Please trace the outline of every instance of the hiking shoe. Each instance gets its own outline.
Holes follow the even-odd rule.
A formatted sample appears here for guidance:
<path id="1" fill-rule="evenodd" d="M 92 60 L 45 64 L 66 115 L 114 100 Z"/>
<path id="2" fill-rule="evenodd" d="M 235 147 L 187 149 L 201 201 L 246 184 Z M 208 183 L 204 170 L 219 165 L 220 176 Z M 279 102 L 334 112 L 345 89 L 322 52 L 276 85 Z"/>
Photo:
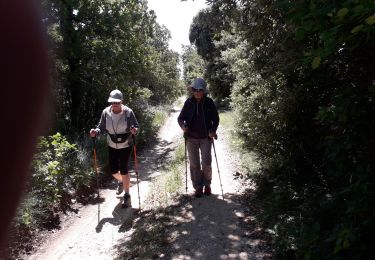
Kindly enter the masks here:
<path id="1" fill-rule="evenodd" d="M 119 182 L 118 185 L 116 192 L 117 195 L 121 194 L 123 191 L 123 183 L 121 182 Z"/>
<path id="2" fill-rule="evenodd" d="M 211 188 L 209 185 L 205 186 L 204 193 L 204 194 L 208 196 L 211 195 Z"/>
<path id="3" fill-rule="evenodd" d="M 127 208 L 131 206 L 131 198 L 129 193 L 125 193 L 124 196 L 124 198 L 122 206 L 123 208 Z"/>
<path id="4" fill-rule="evenodd" d="M 203 194 L 203 189 L 201 188 L 199 188 L 195 190 L 194 196 L 198 198 L 202 196 Z"/>

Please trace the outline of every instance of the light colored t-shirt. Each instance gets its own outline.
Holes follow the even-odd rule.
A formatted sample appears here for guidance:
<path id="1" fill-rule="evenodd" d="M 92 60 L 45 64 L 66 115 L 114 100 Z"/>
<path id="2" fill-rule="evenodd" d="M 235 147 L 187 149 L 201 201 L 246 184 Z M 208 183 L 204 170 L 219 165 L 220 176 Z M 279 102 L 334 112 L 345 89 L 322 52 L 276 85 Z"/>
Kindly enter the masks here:
<path id="1" fill-rule="evenodd" d="M 107 117 L 106 124 L 106 128 L 109 134 L 122 134 L 126 133 L 127 124 L 127 120 L 124 109 L 120 113 L 116 114 L 111 111 L 110 116 Z M 111 139 L 109 135 L 107 135 L 107 142 L 108 146 L 109 146 L 116 149 L 120 149 L 124 148 L 129 147 L 128 140 L 122 143 L 114 143 Z"/>

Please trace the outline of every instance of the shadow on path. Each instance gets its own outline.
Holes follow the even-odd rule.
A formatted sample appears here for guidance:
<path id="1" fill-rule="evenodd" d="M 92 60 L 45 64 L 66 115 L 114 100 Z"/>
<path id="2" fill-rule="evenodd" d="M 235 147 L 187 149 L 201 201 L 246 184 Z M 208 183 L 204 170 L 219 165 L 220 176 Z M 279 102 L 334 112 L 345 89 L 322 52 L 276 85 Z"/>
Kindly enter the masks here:
<path id="1" fill-rule="evenodd" d="M 140 180 L 150 180 L 151 176 L 150 175 L 156 171 L 159 171 L 163 169 L 168 165 L 168 161 L 172 158 L 172 153 L 176 147 L 174 143 L 158 138 L 155 144 L 149 147 L 144 150 L 138 155 L 139 171 L 139 176 Z M 132 168 L 134 168 L 134 156 L 132 153 L 131 165 L 132 163 Z"/>
<path id="2" fill-rule="evenodd" d="M 135 231 L 131 236 L 130 241 L 125 242 L 115 245 L 121 259 L 131 259 L 136 258 L 147 259 L 164 257 L 170 259 L 269 259 L 267 247 L 267 242 L 262 234 L 253 235 L 258 225 L 248 225 L 253 220 L 253 216 L 245 216 L 244 212 L 239 212 L 238 207 L 240 195 L 226 194 L 226 200 L 222 200 L 221 196 L 206 196 L 198 199 L 191 196 L 185 195 L 180 196 L 176 204 L 167 207 L 141 213 L 141 218 L 135 223 L 133 227 Z"/>
<path id="3" fill-rule="evenodd" d="M 137 210 L 131 207 L 129 208 L 122 208 L 122 204 L 123 200 L 122 195 L 121 197 L 117 197 L 121 200 L 120 201 L 116 206 L 112 212 L 112 218 L 107 217 L 101 219 L 95 229 L 98 234 L 102 231 L 104 225 L 108 223 L 114 226 L 120 226 L 119 231 L 120 232 L 124 232 L 128 230 L 132 227 L 132 223 L 134 218 L 133 216 L 136 212 Z"/>

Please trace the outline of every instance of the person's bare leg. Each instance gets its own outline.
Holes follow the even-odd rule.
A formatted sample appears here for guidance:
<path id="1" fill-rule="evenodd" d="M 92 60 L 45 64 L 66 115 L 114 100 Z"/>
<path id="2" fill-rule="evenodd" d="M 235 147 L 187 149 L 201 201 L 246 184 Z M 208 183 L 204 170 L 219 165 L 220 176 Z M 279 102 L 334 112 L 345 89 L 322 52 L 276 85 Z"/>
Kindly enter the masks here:
<path id="1" fill-rule="evenodd" d="M 125 175 L 122 175 L 122 179 L 123 187 L 125 191 L 125 193 L 129 193 L 130 185 L 130 175 L 129 173 Z"/>
<path id="2" fill-rule="evenodd" d="M 122 182 L 122 174 L 121 176 L 120 172 L 116 172 L 118 173 L 112 174 L 112 175 L 114 178 L 120 182 Z"/>
<path id="3" fill-rule="evenodd" d="M 120 171 L 118 172 L 114 174 L 113 173 L 113 177 L 117 180 L 117 185 L 116 194 L 118 195 L 122 193 L 123 191 L 122 176 L 120 173 Z"/>
<path id="4" fill-rule="evenodd" d="M 130 184 L 130 175 L 129 173 L 125 175 L 122 175 L 122 178 L 123 188 L 125 192 L 124 196 L 123 207 L 125 207 L 126 208 L 131 206 L 131 201 L 129 192 Z"/>

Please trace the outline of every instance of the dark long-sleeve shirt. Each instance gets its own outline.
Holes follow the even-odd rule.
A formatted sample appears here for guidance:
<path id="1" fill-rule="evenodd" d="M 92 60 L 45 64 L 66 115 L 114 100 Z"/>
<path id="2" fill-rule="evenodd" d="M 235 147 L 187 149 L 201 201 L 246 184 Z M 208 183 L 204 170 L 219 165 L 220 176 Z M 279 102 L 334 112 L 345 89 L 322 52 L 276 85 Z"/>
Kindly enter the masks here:
<path id="1" fill-rule="evenodd" d="M 199 102 L 193 97 L 188 98 L 185 102 L 180 114 L 178 118 L 178 122 L 181 127 L 185 124 L 188 128 L 187 136 L 195 138 L 204 138 L 208 137 L 209 132 L 216 132 L 217 128 L 219 124 L 219 118 L 216 106 L 211 98 L 206 96 Z"/>

